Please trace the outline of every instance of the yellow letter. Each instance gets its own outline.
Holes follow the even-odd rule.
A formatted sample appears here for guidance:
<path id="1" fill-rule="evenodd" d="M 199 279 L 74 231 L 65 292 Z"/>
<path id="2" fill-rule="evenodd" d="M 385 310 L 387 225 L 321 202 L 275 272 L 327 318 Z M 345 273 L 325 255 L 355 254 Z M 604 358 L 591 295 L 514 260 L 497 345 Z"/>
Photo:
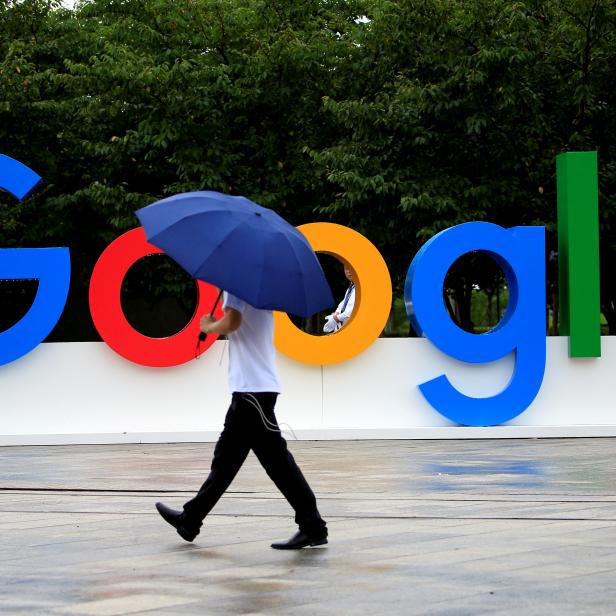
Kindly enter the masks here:
<path id="1" fill-rule="evenodd" d="M 298 227 L 308 240 L 315 251 L 331 255 L 346 264 L 353 271 L 356 289 L 355 305 L 351 318 L 339 332 L 328 336 L 313 336 L 302 331 L 294 325 L 285 313 L 275 313 L 275 345 L 280 352 L 297 361 L 313 364 L 334 364 L 348 360 L 367 349 L 382 332 L 390 313 L 392 298 L 392 288 L 390 276 L 386 263 L 378 250 L 366 237 L 347 227 L 330 223 L 312 223 Z"/>

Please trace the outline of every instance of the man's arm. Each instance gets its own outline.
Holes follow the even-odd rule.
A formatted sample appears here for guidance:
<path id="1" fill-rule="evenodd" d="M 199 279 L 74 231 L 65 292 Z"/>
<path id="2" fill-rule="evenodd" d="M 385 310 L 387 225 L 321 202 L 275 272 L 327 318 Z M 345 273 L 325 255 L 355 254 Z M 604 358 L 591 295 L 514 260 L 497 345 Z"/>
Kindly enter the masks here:
<path id="1" fill-rule="evenodd" d="M 336 320 L 334 319 L 333 315 L 329 315 L 326 317 L 326 321 L 323 328 L 323 333 L 332 333 L 336 331 L 340 326 Z"/>
<path id="2" fill-rule="evenodd" d="M 212 315 L 206 315 L 201 318 L 200 323 L 201 332 L 208 334 L 226 335 L 236 330 L 241 326 L 242 316 L 240 312 L 232 308 L 225 308 L 223 317 L 217 321 Z"/>
<path id="3" fill-rule="evenodd" d="M 327 315 L 332 317 L 335 322 L 339 324 L 340 322 L 338 318 L 340 314 L 342 307 L 344 303 L 344 299 L 338 305 L 335 311 L 330 315 Z"/>
<path id="4" fill-rule="evenodd" d="M 353 289 L 350 294 L 345 310 L 341 312 L 336 311 L 333 316 L 334 320 L 342 326 L 349 320 L 351 316 L 354 309 L 355 297 L 355 289 Z"/>

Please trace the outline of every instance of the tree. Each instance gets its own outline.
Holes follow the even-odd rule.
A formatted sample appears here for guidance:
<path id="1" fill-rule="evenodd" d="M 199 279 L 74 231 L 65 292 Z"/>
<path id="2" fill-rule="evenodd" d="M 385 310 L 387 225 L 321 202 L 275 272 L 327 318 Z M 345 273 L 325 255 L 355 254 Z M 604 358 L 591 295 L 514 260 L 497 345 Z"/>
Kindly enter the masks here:
<path id="1" fill-rule="evenodd" d="M 311 221 L 313 208 L 324 203 L 323 182 L 303 149 L 327 144 L 328 126 L 322 121 L 321 98 L 342 86 L 338 62 L 355 50 L 344 31 L 355 26 L 355 2 L 220 0 L 96 0 L 80 4 L 74 12 L 58 9 L 56 3 L 38 0 L 4 4 L 0 98 L 4 102 L 2 124 L 12 130 L 2 135 L 6 151 L 41 173 L 47 185 L 24 206 L 7 202 L 3 207 L 2 245 L 70 245 L 75 272 L 69 304 L 55 336 L 93 337 L 86 310 L 88 280 L 97 256 L 112 239 L 138 224 L 132 211 L 163 196 L 189 190 L 210 189 L 249 196 L 266 206 L 273 206 L 294 224 Z M 188 279 L 179 280 L 170 274 L 156 289 L 162 298 L 192 284 Z"/>
<path id="2" fill-rule="evenodd" d="M 82 2 L 70 12 L 53 0 L 0 1 L 0 135 L 3 152 L 25 162 L 45 178 L 45 187 L 22 205 L 4 197 L 0 201 L 0 246 L 71 246 L 74 273 L 69 305 L 52 339 L 95 339 L 87 308 L 87 286 L 94 263 L 106 244 L 138 223 L 132 211 L 168 194 L 205 188 L 245 195 L 275 209 L 295 225 L 316 220 L 344 223 L 364 233 L 383 252 L 392 272 L 396 295 L 401 295 L 407 267 L 421 244 L 440 230 L 467 221 L 484 220 L 503 225 L 546 225 L 549 255 L 555 251 L 555 155 L 564 150 L 599 149 L 602 277 L 602 309 L 613 333 L 616 329 L 616 127 L 613 84 L 616 76 L 616 7 L 609 0 L 412 0 L 95 0 Z M 451 300 L 452 313 L 469 330 L 476 325 L 470 304 L 476 286 L 490 296 L 503 287 L 500 271 L 469 258 L 447 277 L 445 293 Z M 192 309 L 191 281 L 170 267 L 146 268 L 127 285 L 153 303 L 179 297 L 176 314 L 187 320 Z M 547 280 L 552 293 L 558 281 L 551 259 Z"/>
<path id="3" fill-rule="evenodd" d="M 614 8 L 612 2 L 580 0 L 541 2 L 422 0 L 406 3 L 381 0 L 374 2 L 359 41 L 369 85 L 365 92 L 350 91 L 346 96 L 328 99 L 325 106 L 340 129 L 340 137 L 328 147 L 310 153 L 337 190 L 337 199 L 322 211 L 330 216 L 368 229 L 391 265 L 399 293 L 407 266 L 421 243 L 444 228 L 467 221 L 485 220 L 505 226 L 543 224 L 548 228 L 548 252 L 554 248 L 555 192 L 555 157 L 558 152 L 578 148 L 600 150 L 602 186 L 603 238 L 609 227 L 614 203 L 605 197 L 605 187 L 613 181 L 613 134 L 598 127 L 614 126 L 609 104 L 613 99 Z M 471 287 L 478 277 L 469 260 L 467 270 L 461 269 L 446 292 L 456 298 L 463 314 L 470 318 Z M 612 296 L 604 283 L 604 311 Z M 615 259 L 611 252 L 602 260 L 610 268 Z"/>

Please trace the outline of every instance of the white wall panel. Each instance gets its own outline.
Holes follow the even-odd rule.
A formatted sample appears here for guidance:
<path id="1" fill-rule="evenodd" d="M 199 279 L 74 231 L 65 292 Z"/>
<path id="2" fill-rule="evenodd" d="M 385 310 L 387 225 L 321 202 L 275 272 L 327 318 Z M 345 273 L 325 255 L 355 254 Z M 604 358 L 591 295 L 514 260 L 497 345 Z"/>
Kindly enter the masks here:
<path id="1" fill-rule="evenodd" d="M 568 359 L 566 338 L 548 338 L 546 375 L 542 389 L 531 407 L 507 425 L 488 428 L 466 428 L 455 426 L 428 405 L 416 385 L 445 372 L 460 390 L 475 396 L 494 394 L 507 385 L 513 369 L 513 356 L 487 365 L 464 364 L 446 357 L 424 339 L 379 339 L 365 353 L 343 364 L 322 367 L 305 365 L 279 356 L 279 368 L 284 390 L 277 408 L 279 421 L 289 423 L 299 438 L 454 438 L 616 435 L 616 337 L 604 337 L 602 359 Z M 104 443 L 216 440 L 229 400 L 226 381 L 227 357 L 223 342 L 218 342 L 197 361 L 173 368 L 159 369 L 140 367 L 119 357 L 103 343 L 45 343 L 23 358 L 0 368 L 0 444 Z"/>

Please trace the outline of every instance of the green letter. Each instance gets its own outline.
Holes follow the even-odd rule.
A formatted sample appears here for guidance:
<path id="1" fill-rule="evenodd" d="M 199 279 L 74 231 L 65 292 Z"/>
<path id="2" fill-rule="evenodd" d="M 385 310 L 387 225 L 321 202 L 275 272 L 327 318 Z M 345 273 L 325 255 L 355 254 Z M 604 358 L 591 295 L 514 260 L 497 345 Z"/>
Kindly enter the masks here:
<path id="1" fill-rule="evenodd" d="M 598 197 L 597 152 L 571 152 L 558 155 L 556 160 L 557 180 L 557 212 L 560 324 L 560 335 L 569 335 L 569 357 L 601 357 L 599 262 Z"/>

